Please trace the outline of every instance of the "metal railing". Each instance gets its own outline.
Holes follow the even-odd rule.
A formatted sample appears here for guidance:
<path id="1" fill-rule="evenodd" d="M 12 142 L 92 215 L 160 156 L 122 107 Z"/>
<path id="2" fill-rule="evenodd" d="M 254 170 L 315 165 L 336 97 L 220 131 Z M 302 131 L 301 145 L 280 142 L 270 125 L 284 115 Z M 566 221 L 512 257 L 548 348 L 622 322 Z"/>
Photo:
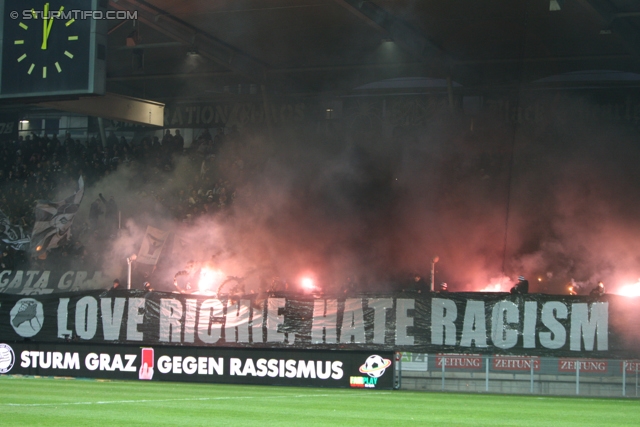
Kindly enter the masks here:
<path id="1" fill-rule="evenodd" d="M 565 395 L 622 397 L 639 398 L 639 382 L 640 360 L 593 359 L 490 355 L 435 354 L 396 353 L 396 388 L 439 391 L 462 391 L 469 392 Z"/>

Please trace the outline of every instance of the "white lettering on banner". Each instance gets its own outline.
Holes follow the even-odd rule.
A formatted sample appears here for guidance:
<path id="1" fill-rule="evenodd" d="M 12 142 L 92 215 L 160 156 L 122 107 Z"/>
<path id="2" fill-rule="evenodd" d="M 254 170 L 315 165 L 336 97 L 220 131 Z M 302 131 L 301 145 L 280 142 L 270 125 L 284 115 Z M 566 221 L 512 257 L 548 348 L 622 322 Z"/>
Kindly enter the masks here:
<path id="1" fill-rule="evenodd" d="M 364 324 L 364 317 L 361 299 L 346 299 L 341 330 L 340 341 L 342 343 L 366 343 Z"/>
<path id="2" fill-rule="evenodd" d="M 85 271 L 66 271 L 57 279 L 57 273 L 47 270 L 43 271 L 33 270 L 25 271 L 19 270 L 15 271 L 9 270 L 4 270 L 0 272 L 0 292 L 24 295 L 39 295 L 50 294 L 56 291 L 75 291 L 85 289 L 95 289 L 107 284 L 103 283 L 102 272 L 98 271 L 94 272 L 93 276 L 90 280 L 86 280 L 88 273 Z M 52 280 L 52 274 L 56 279 Z"/>
<path id="3" fill-rule="evenodd" d="M 432 298 L 431 321 L 431 342 L 435 345 L 445 345 L 452 346 L 456 345 L 456 330 L 455 321 L 457 317 L 457 307 L 454 301 L 446 299 L 436 298 Z"/>
<path id="4" fill-rule="evenodd" d="M 414 326 L 414 318 L 408 316 L 408 310 L 415 310 L 415 299 L 396 299 L 396 345 L 414 345 L 414 337 L 407 334 L 407 328 Z"/>
<path id="5" fill-rule="evenodd" d="M 346 299 L 343 307 L 334 299 L 315 299 L 314 304 L 311 331 L 311 343 L 316 344 L 336 344 L 338 340 L 338 331 L 340 331 L 339 339 L 340 343 L 354 343 L 358 344 L 366 342 L 363 299 Z M 386 331 L 386 310 L 393 308 L 393 301 L 390 297 L 382 299 L 367 299 L 369 308 L 374 310 L 373 335 L 373 343 L 384 344 Z M 406 311 L 414 308 L 415 301 L 407 299 L 400 301 L 397 315 L 399 319 L 396 323 L 398 328 L 404 328 L 396 331 L 399 336 L 400 342 L 407 344 L 414 338 L 406 334 L 406 327 L 413 326 L 413 318 L 407 316 Z M 339 329 L 338 320 L 339 313 L 342 312 L 342 322 Z M 407 307 L 402 315 L 403 304 L 406 300 Z"/>
<path id="6" fill-rule="evenodd" d="M 143 324 L 144 316 L 141 311 L 145 306 L 145 298 L 129 298 L 128 301 L 127 333 L 127 340 L 132 341 L 143 341 L 143 333 L 139 332 L 138 325 Z"/>
<path id="7" fill-rule="evenodd" d="M 369 308 L 374 310 L 374 325 L 373 344 L 384 344 L 385 342 L 386 324 L 387 310 L 393 307 L 393 298 L 380 298 L 378 299 L 368 299 L 367 302 Z"/>
<path id="8" fill-rule="evenodd" d="M 286 298 L 269 298 L 267 304 L 267 317 L 266 321 L 267 337 L 267 342 L 284 342 L 285 334 L 277 330 L 284 322 L 284 315 L 279 314 L 279 310 L 286 305 Z"/>
<path id="9" fill-rule="evenodd" d="M 252 342 L 257 343 L 262 343 L 264 339 L 263 334 L 263 329 L 264 321 L 263 323 L 264 311 L 262 303 L 258 308 L 254 308 L 253 313 L 251 320 L 251 324 Z"/>
<path id="10" fill-rule="evenodd" d="M 493 356 L 493 369 L 496 370 L 523 371 L 531 371 L 531 364 L 533 361 L 533 367 L 534 371 L 540 371 L 540 360 L 538 357 L 516 356 L 500 357 L 502 356 Z"/>
<path id="11" fill-rule="evenodd" d="M 198 338 L 205 343 L 210 344 L 216 343 L 221 337 L 221 332 L 222 324 L 215 321 L 215 318 L 222 318 L 224 307 L 219 299 L 207 299 L 201 304 L 197 329 Z"/>
<path id="12" fill-rule="evenodd" d="M 570 350 L 575 351 L 583 351 L 582 344 L 584 341 L 584 350 L 589 351 L 593 351 L 595 342 L 597 336 L 597 350 L 602 351 L 608 350 L 608 303 L 602 302 L 589 305 L 585 303 L 572 303 L 571 314 Z"/>
<path id="13" fill-rule="evenodd" d="M 225 342 L 232 342 L 249 343 L 249 318 L 251 309 L 249 300 L 240 300 L 237 304 L 233 304 L 231 299 L 228 299 L 225 327 Z"/>
<path id="14" fill-rule="evenodd" d="M 23 287 L 19 294 L 24 295 L 31 295 L 44 294 L 53 292 L 53 289 L 46 289 L 49 281 L 50 272 L 45 270 L 33 286 L 31 286 L 31 281 L 32 283 L 34 277 L 38 275 L 39 271 L 28 271 L 28 278 L 27 283 Z"/>
<path id="15" fill-rule="evenodd" d="M 77 299 L 59 298 L 57 310 L 57 338 L 67 339 L 74 333 L 83 340 L 92 340 L 144 342 L 142 329 L 157 328 L 158 342 L 217 344 L 222 338 L 227 343 L 280 343 L 293 344 L 298 338 L 309 340 L 301 345 L 328 344 L 351 346 L 366 344 L 395 345 L 407 350 L 416 345 L 457 346 L 462 348 L 537 349 L 584 351 L 608 351 L 608 302 L 577 303 L 525 301 L 522 296 L 490 302 L 474 299 L 432 298 L 430 307 L 417 310 L 415 299 L 401 298 L 362 299 L 349 297 L 342 302 L 336 299 L 313 299 L 313 317 L 302 322 L 285 316 L 301 313 L 298 300 L 289 301 L 284 298 L 268 298 L 264 306 L 252 307 L 251 300 L 230 300 L 187 298 L 162 294 L 166 298 L 159 298 L 158 317 L 144 315 L 145 304 L 155 302 L 141 298 L 104 298 L 87 296 Z M 425 315 L 431 317 L 430 338 L 428 332 L 429 325 Z M 46 313 L 45 322 L 52 314 Z M 312 311 L 307 304 L 304 309 Z"/>
<path id="16" fill-rule="evenodd" d="M 563 347 L 566 342 L 566 331 L 564 327 L 557 319 L 567 319 L 568 311 L 566 305 L 560 302 L 553 301 L 547 302 L 543 305 L 541 316 L 542 323 L 549 329 L 549 332 L 540 332 L 539 337 L 541 346 L 550 349 L 557 349 Z"/>
<path id="17" fill-rule="evenodd" d="M 284 377 L 291 378 L 333 379 L 338 380 L 345 376 L 342 367 L 344 362 L 338 361 L 329 361 L 297 360 L 271 359 L 267 360 L 263 358 L 254 363 L 253 359 L 249 358 L 243 360 L 239 358 L 229 358 L 230 376 Z"/>
<path id="18" fill-rule="evenodd" d="M 482 356 L 477 354 L 472 354 L 468 355 L 462 354 L 436 354 L 436 366 L 441 369 L 443 362 L 446 369 L 472 369 L 477 370 L 482 368 Z"/>
<path id="19" fill-rule="evenodd" d="M 629 373 L 635 373 L 640 372 L 640 361 L 634 360 L 628 360 L 626 361 L 622 361 L 621 364 L 621 371 L 626 365 L 626 372 Z"/>
<path id="20" fill-rule="evenodd" d="M 93 353 L 89 353 L 85 358 L 85 366 L 87 370 L 94 371 L 96 370 L 105 371 L 137 372 L 137 368 L 134 364 L 138 356 L 134 354 L 125 354 L 124 357 L 126 361 L 126 366 L 123 362 L 122 356 L 118 354 L 113 355 L 113 359 L 110 354 L 103 353 L 99 354 Z"/>
<path id="21" fill-rule="evenodd" d="M 20 270 L 18 270 L 15 275 L 6 288 L 7 289 L 16 289 L 21 287 L 24 273 Z"/>
<path id="22" fill-rule="evenodd" d="M 518 334 L 518 330 L 507 326 L 510 324 L 517 324 L 519 320 L 519 310 L 517 305 L 510 301 L 501 301 L 493 306 L 492 325 L 492 333 L 491 338 L 495 346 L 502 349 L 508 349 L 513 347 L 517 344 Z"/>
<path id="23" fill-rule="evenodd" d="M 101 305 L 102 323 L 104 339 L 114 341 L 120 339 L 120 333 L 126 300 L 125 298 L 101 298 Z"/>
<path id="24" fill-rule="evenodd" d="M 68 327 L 68 306 L 70 299 L 68 298 L 60 298 L 59 301 L 57 313 L 57 318 L 58 332 L 57 337 L 63 339 L 71 338 L 72 332 Z"/>
<path id="25" fill-rule="evenodd" d="M 84 289 L 95 289 L 107 285 L 103 282 L 102 271 L 96 271 L 91 279 L 87 280 L 88 274 L 86 271 L 69 271 L 61 276 L 57 286 L 60 291 L 76 291 Z"/>
<path id="26" fill-rule="evenodd" d="M 89 340 L 94 339 L 97 329 L 98 305 L 96 299 L 92 297 L 87 296 L 80 299 L 76 304 L 75 327 L 76 333 L 81 339 Z"/>
<path id="27" fill-rule="evenodd" d="M 455 323 L 457 319 L 457 307 L 454 301 L 440 298 L 433 298 L 431 313 L 431 344 L 470 347 L 475 342 L 476 347 L 483 347 L 486 332 L 482 330 L 485 326 L 484 313 L 484 302 L 469 300 L 467 304 L 460 342 L 455 342 L 458 331 Z M 511 301 L 499 301 L 492 307 L 491 326 L 491 339 L 494 346 L 503 349 L 513 348 L 518 344 L 518 334 L 522 334 L 522 348 L 536 348 L 535 336 L 536 332 L 538 303 L 533 301 L 524 301 L 524 322 L 520 325 L 520 310 L 518 305 Z M 608 303 L 601 303 L 585 304 L 573 304 L 570 318 L 571 336 L 571 350 L 580 351 L 582 341 L 584 341 L 584 350 L 593 351 L 596 346 L 598 350 L 608 350 Z M 540 320 L 549 331 L 539 332 L 540 346 L 550 349 L 559 349 L 566 345 L 567 330 L 557 319 L 569 319 L 569 311 L 566 305 L 557 300 L 544 303 Z"/>
<path id="28" fill-rule="evenodd" d="M 87 272 L 85 271 L 78 271 L 75 276 L 73 285 L 71 290 L 78 290 L 83 288 L 83 285 L 85 280 L 87 276 Z"/>
<path id="29" fill-rule="evenodd" d="M 38 271 L 34 271 L 30 270 L 28 271 L 27 272 L 27 280 L 19 294 L 26 294 L 30 293 L 28 291 L 31 287 L 31 283 L 36 275 L 40 272 Z"/>
<path id="30" fill-rule="evenodd" d="M 477 348 L 478 347 L 486 348 L 487 346 L 485 311 L 485 305 L 483 301 L 468 300 L 466 305 L 462 336 L 460 343 L 461 346 L 466 347 L 471 347 L 474 343 Z"/>
<path id="31" fill-rule="evenodd" d="M 0 273 L 0 288 L 6 288 L 9 283 L 9 279 L 6 279 L 5 276 L 10 276 L 12 272 L 11 270 L 5 270 L 1 272 Z"/>
<path id="32" fill-rule="evenodd" d="M 72 287 L 73 283 L 73 278 L 75 274 L 76 273 L 72 271 L 68 271 L 62 275 L 58 283 L 58 289 L 63 290 L 68 290 Z M 67 281 L 68 277 L 72 277 L 69 280 L 68 279 Z"/>
<path id="33" fill-rule="evenodd" d="M 312 323 L 311 340 L 313 344 L 320 344 L 324 343 L 329 344 L 333 344 L 337 342 L 337 319 L 338 305 L 337 300 L 331 299 L 316 299 L 314 302 L 313 319 Z"/>
<path id="34" fill-rule="evenodd" d="M 523 333 L 523 348 L 536 348 L 536 340 L 535 340 L 537 320 L 537 308 L 538 304 L 534 301 L 526 301 L 525 304 L 524 318 Z"/>
<path id="35" fill-rule="evenodd" d="M 165 355 L 158 357 L 157 365 L 159 373 L 166 374 L 172 373 L 175 374 L 179 374 L 184 373 L 188 375 L 198 374 L 199 375 L 217 375 L 222 376 L 224 372 L 224 359 L 221 357 L 217 359 L 210 357 L 196 357 L 188 356 L 184 358 L 181 356 L 174 356 L 172 357 Z"/>
<path id="36" fill-rule="evenodd" d="M 126 339 L 130 341 L 143 341 L 143 334 L 137 330 L 138 326 L 143 323 L 143 315 L 139 310 L 144 307 L 145 302 L 144 298 L 100 298 L 100 319 L 102 323 L 103 338 L 107 341 L 116 341 L 121 339 L 121 329 L 125 307 L 128 304 L 128 311 Z M 75 332 L 81 338 L 87 340 L 93 339 L 96 334 L 98 319 L 97 301 L 91 297 L 84 297 L 76 302 L 75 313 Z M 67 339 L 72 336 L 72 330 L 68 325 L 68 318 L 69 298 L 60 298 L 57 311 L 58 338 Z"/>
<path id="37" fill-rule="evenodd" d="M 194 342 L 195 328 L 196 318 L 197 304 L 198 300 L 189 298 L 185 301 L 186 305 L 185 321 L 184 330 L 184 342 L 192 343 Z"/>
<path id="38" fill-rule="evenodd" d="M 163 298 L 162 297 L 160 307 L 160 329 L 159 340 L 163 342 L 181 342 L 181 335 L 183 307 L 181 301 L 173 299 Z"/>
<path id="39" fill-rule="evenodd" d="M 21 353 L 21 368 L 28 368 L 54 369 L 67 370 L 80 370 L 79 354 L 76 352 L 73 353 L 69 352 L 50 352 L 30 351 L 26 350 Z"/>
<path id="40" fill-rule="evenodd" d="M 600 373 L 607 372 L 608 362 L 604 360 L 573 359 L 558 359 L 558 370 L 561 372 L 576 372 L 579 362 L 579 368 L 580 372 L 595 373 Z"/>

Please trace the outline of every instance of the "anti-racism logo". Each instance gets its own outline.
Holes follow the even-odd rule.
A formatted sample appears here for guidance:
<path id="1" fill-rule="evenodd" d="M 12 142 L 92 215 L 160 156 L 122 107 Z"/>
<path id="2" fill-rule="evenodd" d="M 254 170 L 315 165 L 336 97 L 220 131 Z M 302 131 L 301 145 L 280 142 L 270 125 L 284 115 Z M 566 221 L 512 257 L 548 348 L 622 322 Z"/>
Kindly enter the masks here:
<path id="1" fill-rule="evenodd" d="M 359 372 L 368 376 L 350 376 L 350 387 L 355 388 L 375 388 L 379 378 L 383 376 L 387 368 L 391 366 L 392 362 L 390 359 L 386 359 L 378 355 L 371 355 L 366 360 L 359 368 Z"/>
<path id="2" fill-rule="evenodd" d="M 14 365 L 15 359 L 15 355 L 13 349 L 9 345 L 5 344 L 0 344 L 0 374 L 4 374 L 10 371 Z"/>
<path id="3" fill-rule="evenodd" d="M 392 364 L 391 360 L 384 358 L 378 355 L 372 355 L 367 358 L 365 362 L 359 369 L 360 373 L 366 374 L 370 377 L 374 378 L 378 378 L 382 376 L 387 368 Z"/>
<path id="4" fill-rule="evenodd" d="M 38 333 L 42 328 L 44 320 L 44 313 L 42 304 L 37 300 L 30 298 L 24 298 L 19 300 L 10 312 L 10 321 L 12 326 L 18 335 L 27 338 L 32 337 Z"/>

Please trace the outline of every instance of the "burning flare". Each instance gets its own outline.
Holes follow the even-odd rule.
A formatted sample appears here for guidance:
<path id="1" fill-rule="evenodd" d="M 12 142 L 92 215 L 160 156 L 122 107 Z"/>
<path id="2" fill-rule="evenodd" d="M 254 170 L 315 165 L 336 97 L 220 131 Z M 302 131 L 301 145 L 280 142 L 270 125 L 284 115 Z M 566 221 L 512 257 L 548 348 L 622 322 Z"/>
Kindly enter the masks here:
<path id="1" fill-rule="evenodd" d="M 633 284 L 625 285 L 618 289 L 617 294 L 624 296 L 631 297 L 635 297 L 640 296 L 640 278 L 637 282 Z"/>
<path id="2" fill-rule="evenodd" d="M 489 283 L 485 287 L 478 290 L 478 292 L 508 292 L 513 285 L 512 281 L 509 277 L 505 276 L 500 276 L 502 277 L 491 278 Z"/>
<path id="3" fill-rule="evenodd" d="M 221 270 L 204 267 L 201 270 L 198 284 L 198 288 L 200 292 L 212 291 L 216 291 L 222 283 L 226 278 L 226 276 Z"/>

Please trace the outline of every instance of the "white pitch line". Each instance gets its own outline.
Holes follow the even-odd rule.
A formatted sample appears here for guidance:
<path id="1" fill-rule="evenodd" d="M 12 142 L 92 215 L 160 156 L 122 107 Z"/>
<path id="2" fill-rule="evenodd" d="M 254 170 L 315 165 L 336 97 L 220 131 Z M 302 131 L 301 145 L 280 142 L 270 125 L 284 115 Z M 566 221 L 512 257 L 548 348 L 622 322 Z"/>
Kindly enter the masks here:
<path id="1" fill-rule="evenodd" d="M 336 396 L 336 394 L 310 394 L 306 395 L 292 395 L 270 396 L 250 396 L 195 398 L 167 399 L 120 400 L 112 401 L 78 402 L 44 403 L 23 404 L 17 403 L 2 403 L 0 406 L 17 407 L 35 407 L 58 406 L 89 405 L 125 404 L 130 403 L 136 404 L 141 403 L 168 402 L 197 401 L 235 400 L 252 399 L 281 399 L 298 398 L 321 397 L 329 397 Z M 342 397 L 350 397 L 343 393 L 337 393 Z M 377 393 L 374 395 L 390 394 L 392 393 Z M 353 396 L 360 398 L 368 395 Z"/>

